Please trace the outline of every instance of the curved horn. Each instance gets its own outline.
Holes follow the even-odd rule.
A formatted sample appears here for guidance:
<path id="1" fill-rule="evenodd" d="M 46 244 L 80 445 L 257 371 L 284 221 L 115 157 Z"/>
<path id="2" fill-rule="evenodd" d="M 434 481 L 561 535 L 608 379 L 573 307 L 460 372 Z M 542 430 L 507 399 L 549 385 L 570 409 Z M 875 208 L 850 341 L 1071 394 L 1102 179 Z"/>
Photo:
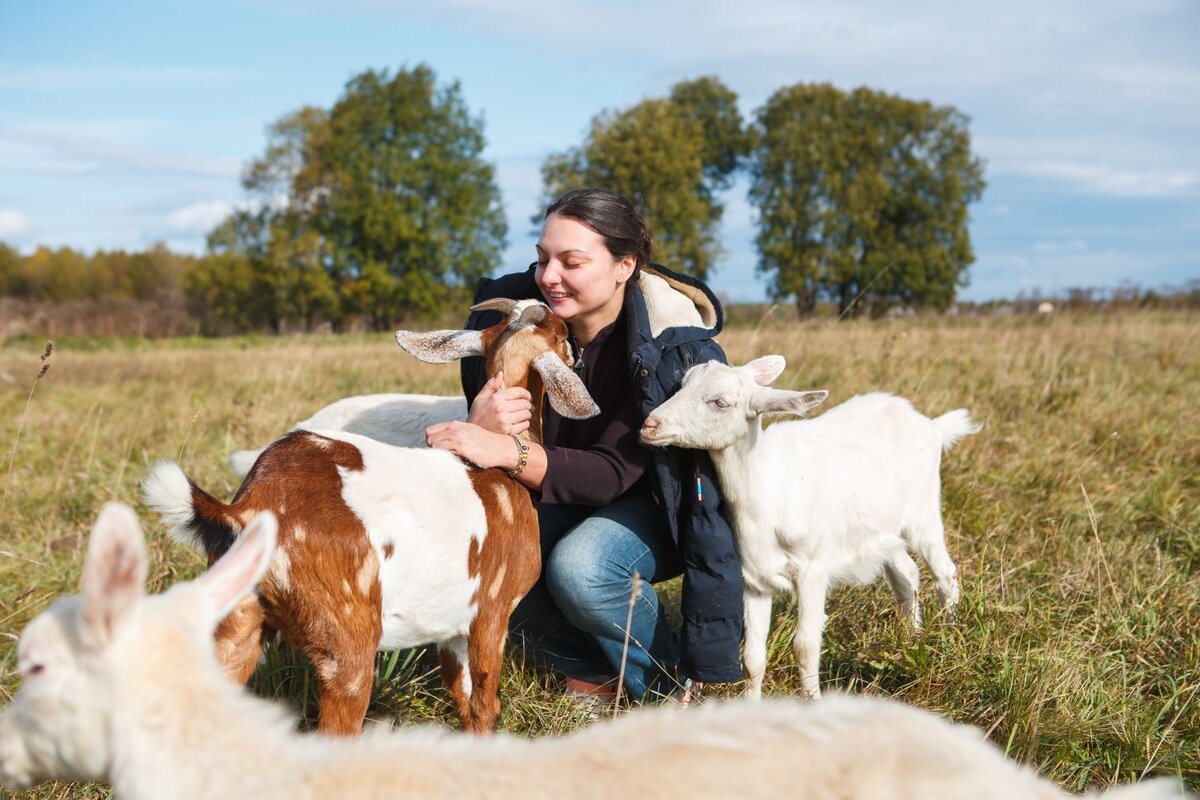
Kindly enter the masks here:
<path id="1" fill-rule="evenodd" d="M 470 311 L 474 312 L 479 311 L 498 311 L 505 315 L 509 315 L 517 305 L 517 301 L 506 298 L 495 298 L 474 305 L 470 307 Z"/>
<path id="2" fill-rule="evenodd" d="M 536 303 L 525 308 L 518 319 L 512 325 L 512 327 L 520 327 L 524 325 L 536 325 L 544 320 L 549 309 L 548 307 L 541 303 Z"/>

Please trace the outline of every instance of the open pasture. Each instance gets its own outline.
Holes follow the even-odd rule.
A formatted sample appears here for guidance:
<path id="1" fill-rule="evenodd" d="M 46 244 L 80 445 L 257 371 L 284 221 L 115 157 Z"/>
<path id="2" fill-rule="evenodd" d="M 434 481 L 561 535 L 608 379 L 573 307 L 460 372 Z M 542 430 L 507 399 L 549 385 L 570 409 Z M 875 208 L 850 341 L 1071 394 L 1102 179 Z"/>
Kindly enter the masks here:
<path id="1" fill-rule="evenodd" d="M 893 390 L 932 416 L 964 405 L 987 426 L 943 458 L 943 504 L 948 546 L 959 567 L 963 593 L 957 625 L 940 621 L 927 571 L 922 570 L 926 629 L 916 634 L 899 623 L 884 584 L 832 593 L 823 661 L 824 688 L 892 695 L 984 729 L 1002 749 L 1073 791 L 1153 774 L 1181 774 L 1192 787 L 1200 785 L 1200 337 L 1200 317 L 1182 314 L 782 323 L 728 329 L 720 339 L 734 364 L 771 352 L 789 360 L 778 387 L 831 390 L 828 406 L 865 391 Z M 137 484 L 158 458 L 176 459 L 200 485 L 227 499 L 238 487 L 225 462 L 231 450 L 265 444 L 324 404 L 351 394 L 391 391 L 452 394 L 458 391 L 457 367 L 420 365 L 383 335 L 153 342 L 69 341 L 58 343 L 40 380 L 42 341 L 14 341 L 0 347 L 0 704 L 15 690 L 15 643 L 22 626 L 60 594 L 76 592 L 87 533 L 99 507 L 110 499 L 138 504 Z M 371 719 L 449 721 L 453 715 L 428 653 L 380 655 Z M 555 696 L 553 680 L 522 667 L 516 652 L 503 684 L 506 729 L 532 735 L 566 732 L 587 721 Z M 279 697 L 315 720 L 314 688 L 309 667 L 284 648 L 274 648 L 253 682 L 257 693 Z M 168 540 L 161 526 L 141 507 L 150 534 L 151 586 L 157 590 L 202 569 L 200 557 Z M 800 686 L 790 651 L 792 630 L 780 600 L 765 693 L 790 693 Z M 106 797 L 103 788 L 56 785 L 24 794 L 27 798 Z M 738 687 L 711 687 L 706 696 L 733 694 Z"/>

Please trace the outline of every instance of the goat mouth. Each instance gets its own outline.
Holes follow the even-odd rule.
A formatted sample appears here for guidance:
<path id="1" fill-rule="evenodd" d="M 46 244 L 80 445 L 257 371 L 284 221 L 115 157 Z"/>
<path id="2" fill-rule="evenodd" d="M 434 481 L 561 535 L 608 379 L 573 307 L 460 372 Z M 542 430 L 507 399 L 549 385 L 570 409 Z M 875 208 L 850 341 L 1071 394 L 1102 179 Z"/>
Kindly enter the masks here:
<path id="1" fill-rule="evenodd" d="M 639 439 L 644 444 L 654 446 L 665 446 L 670 444 L 671 437 L 669 433 L 658 431 L 648 431 L 643 428 L 639 433 Z"/>

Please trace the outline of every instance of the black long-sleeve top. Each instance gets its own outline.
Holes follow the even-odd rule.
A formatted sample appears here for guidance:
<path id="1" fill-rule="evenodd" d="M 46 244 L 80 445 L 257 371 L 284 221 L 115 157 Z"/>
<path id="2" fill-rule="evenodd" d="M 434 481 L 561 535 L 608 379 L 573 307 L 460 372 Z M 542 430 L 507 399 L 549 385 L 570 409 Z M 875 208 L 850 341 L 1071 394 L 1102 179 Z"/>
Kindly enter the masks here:
<path id="1" fill-rule="evenodd" d="M 605 505 L 630 491 L 650 491 L 645 477 L 646 466 L 638 436 L 642 421 L 633 391 L 627 344 L 626 319 L 622 313 L 614 323 L 601 330 L 586 347 L 576 350 L 576 372 L 599 407 L 600 414 L 582 421 L 563 418 L 547 402 L 543 414 L 543 438 L 547 461 L 547 469 L 540 492 L 539 502 L 596 506 Z"/>

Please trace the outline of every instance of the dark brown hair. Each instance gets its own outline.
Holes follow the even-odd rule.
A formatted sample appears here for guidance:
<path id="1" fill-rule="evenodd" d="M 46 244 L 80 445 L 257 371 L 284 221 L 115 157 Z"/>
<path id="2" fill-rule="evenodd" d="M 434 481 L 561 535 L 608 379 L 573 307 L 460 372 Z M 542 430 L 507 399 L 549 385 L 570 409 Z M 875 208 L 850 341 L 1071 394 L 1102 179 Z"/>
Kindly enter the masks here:
<path id="1" fill-rule="evenodd" d="M 649 226 L 630 201 L 618 193 L 602 188 L 585 187 L 567 192 L 547 207 L 544 219 L 555 214 L 577 221 L 599 234 L 603 239 L 606 248 L 616 260 L 632 254 L 636 257 L 636 270 L 650 263 L 653 243 Z"/>

